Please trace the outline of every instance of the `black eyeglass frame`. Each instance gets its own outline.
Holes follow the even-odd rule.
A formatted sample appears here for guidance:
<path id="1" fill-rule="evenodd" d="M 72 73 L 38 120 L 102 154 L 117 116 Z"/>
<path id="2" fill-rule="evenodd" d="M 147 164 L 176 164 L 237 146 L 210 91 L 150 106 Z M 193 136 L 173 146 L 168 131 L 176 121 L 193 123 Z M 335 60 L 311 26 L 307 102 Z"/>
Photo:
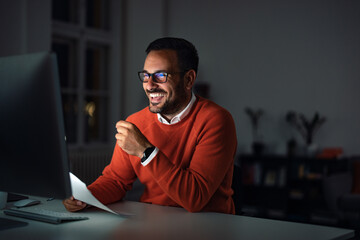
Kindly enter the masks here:
<path id="1" fill-rule="evenodd" d="M 175 74 L 185 73 L 187 71 L 176 72 L 172 72 L 158 71 L 153 73 L 149 73 L 145 71 L 139 71 L 138 74 L 138 76 L 141 82 L 145 83 L 149 82 L 147 80 L 143 80 L 141 76 L 141 74 L 143 74 L 145 73 L 149 75 L 149 78 L 152 78 L 154 82 L 159 83 L 166 83 L 168 78 L 168 75 Z M 158 77 L 157 79 L 156 74 L 158 74 L 161 73 L 165 75 L 165 81 L 158 81 Z"/>

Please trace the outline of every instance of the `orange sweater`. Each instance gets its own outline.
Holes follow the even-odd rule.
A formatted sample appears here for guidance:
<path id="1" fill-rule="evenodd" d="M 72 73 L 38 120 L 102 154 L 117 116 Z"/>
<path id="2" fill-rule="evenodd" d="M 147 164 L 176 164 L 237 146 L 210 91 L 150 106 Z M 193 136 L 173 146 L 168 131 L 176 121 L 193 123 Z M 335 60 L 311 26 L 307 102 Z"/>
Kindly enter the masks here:
<path id="1" fill-rule="evenodd" d="M 131 189 L 132 184 L 137 178 L 146 186 L 140 201 L 154 204 L 183 207 L 191 212 L 209 211 L 235 214 L 232 197 L 233 191 L 231 187 L 233 171 L 233 162 L 237 145 L 235 125 L 231 115 L 227 110 L 206 99 L 198 97 L 190 112 L 182 121 L 173 125 L 166 125 L 159 122 L 156 114 L 152 113 L 146 108 L 130 116 L 127 121 L 134 123 L 154 146 L 158 148 L 159 152 L 149 164 L 143 166 L 139 158 L 126 153 L 116 144 L 111 163 L 105 168 L 102 175 L 88 187 L 95 197 L 105 204 L 115 202 L 123 198 L 127 190 Z"/>

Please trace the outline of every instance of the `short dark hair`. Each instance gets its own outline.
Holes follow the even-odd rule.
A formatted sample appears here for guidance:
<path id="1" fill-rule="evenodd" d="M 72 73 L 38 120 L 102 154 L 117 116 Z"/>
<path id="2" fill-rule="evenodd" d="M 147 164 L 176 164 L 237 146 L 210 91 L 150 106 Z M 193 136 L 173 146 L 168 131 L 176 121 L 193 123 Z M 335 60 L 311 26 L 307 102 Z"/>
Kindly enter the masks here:
<path id="1" fill-rule="evenodd" d="M 150 43 L 146 50 L 147 55 L 150 51 L 155 50 L 166 50 L 164 49 L 174 50 L 177 52 L 177 56 L 180 69 L 180 71 L 187 71 L 193 69 L 197 74 L 199 61 L 198 53 L 194 45 L 188 41 L 182 38 L 164 37 L 165 38 L 160 38 Z"/>

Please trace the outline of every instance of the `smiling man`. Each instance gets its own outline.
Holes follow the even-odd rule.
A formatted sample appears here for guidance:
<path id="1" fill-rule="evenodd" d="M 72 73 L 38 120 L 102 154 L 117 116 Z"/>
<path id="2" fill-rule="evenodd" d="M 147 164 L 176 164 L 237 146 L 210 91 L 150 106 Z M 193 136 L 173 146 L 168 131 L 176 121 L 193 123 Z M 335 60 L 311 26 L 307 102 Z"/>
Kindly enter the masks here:
<path id="1" fill-rule="evenodd" d="M 146 50 L 147 55 L 143 69 L 138 75 L 149 101 L 149 106 L 132 115 L 125 121 L 119 121 L 116 125 L 116 144 L 111 162 L 104 170 L 102 175 L 88 187 L 95 197 L 105 204 L 121 200 L 137 178 L 144 184 L 145 189 L 140 199 L 141 202 L 170 206 L 182 207 L 191 212 L 210 211 L 234 214 L 235 210 L 232 198 L 233 191 L 231 188 L 234 158 L 237 144 L 235 126 L 231 115 L 228 111 L 211 101 L 195 95 L 192 90 L 197 74 L 199 60 L 197 51 L 193 45 L 186 40 L 178 38 L 160 38 L 151 43 Z M 87 205 L 72 198 L 64 201 L 65 207 L 70 211 L 79 211 Z"/>

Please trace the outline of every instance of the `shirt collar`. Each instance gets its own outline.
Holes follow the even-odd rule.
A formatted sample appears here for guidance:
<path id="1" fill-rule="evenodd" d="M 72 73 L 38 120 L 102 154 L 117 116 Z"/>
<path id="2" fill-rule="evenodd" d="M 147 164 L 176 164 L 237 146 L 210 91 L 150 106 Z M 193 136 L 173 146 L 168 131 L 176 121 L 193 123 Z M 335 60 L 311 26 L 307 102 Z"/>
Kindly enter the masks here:
<path id="1" fill-rule="evenodd" d="M 160 113 L 157 113 L 158 120 L 162 123 L 164 124 L 171 125 L 179 122 L 186 117 L 189 113 L 196 100 L 196 97 L 194 93 L 192 91 L 192 97 L 189 103 L 185 108 L 184 110 L 183 110 L 178 114 L 171 119 L 169 123 L 165 118 L 162 117 Z"/>

